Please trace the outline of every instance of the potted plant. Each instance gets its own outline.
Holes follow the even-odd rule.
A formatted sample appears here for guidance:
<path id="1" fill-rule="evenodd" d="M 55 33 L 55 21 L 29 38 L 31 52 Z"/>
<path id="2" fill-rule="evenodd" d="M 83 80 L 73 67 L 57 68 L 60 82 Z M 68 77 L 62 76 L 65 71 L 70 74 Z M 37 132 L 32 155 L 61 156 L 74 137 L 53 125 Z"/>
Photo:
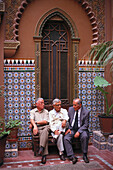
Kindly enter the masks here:
<path id="1" fill-rule="evenodd" d="M 90 50 L 88 50 L 88 51 L 85 55 L 84 57 L 88 56 L 91 61 L 97 61 L 97 66 L 100 66 L 100 62 L 103 66 L 109 65 L 107 64 L 111 64 L 111 71 L 113 71 L 113 41 L 108 41 L 101 43 L 97 45 L 92 45 Z"/>
<path id="2" fill-rule="evenodd" d="M 17 133 L 18 135 L 18 129 L 21 128 L 21 121 L 19 120 L 15 120 L 9 119 L 9 120 L 6 125 L 6 130 L 10 130 L 10 133 L 7 138 L 8 140 L 17 139 L 18 138 Z"/>
<path id="3" fill-rule="evenodd" d="M 0 117 L 0 167 L 3 163 L 4 159 L 5 147 L 7 135 L 11 132 L 10 131 L 6 131 L 5 126 L 5 122 L 3 117 Z M 0 97 L 4 96 L 3 95 L 3 86 L 0 85 Z"/>
<path id="4" fill-rule="evenodd" d="M 104 114 L 102 114 L 98 115 L 100 123 L 100 127 L 101 131 L 104 135 L 108 135 L 113 133 L 113 114 L 111 114 L 111 111 L 113 107 L 113 105 L 112 103 L 109 107 L 107 95 L 108 93 L 104 88 L 112 84 L 109 83 L 103 78 L 99 76 L 96 76 L 94 80 L 94 84 L 98 90 L 99 90 L 103 93 L 105 101 L 105 108 L 106 110 Z M 102 66 L 107 67 L 105 66 L 110 65 L 110 69 L 111 73 L 113 73 L 113 41 L 108 41 L 91 47 L 91 50 L 88 51 L 87 55 L 91 61 L 96 61 L 97 65 L 96 63 L 97 66 Z M 113 76 L 112 77 L 112 83 L 113 81 Z M 111 122 L 106 122 L 109 121 Z M 111 95 L 113 95 L 112 93 Z"/>
<path id="5" fill-rule="evenodd" d="M 0 167 L 3 163 L 5 150 L 5 147 L 7 136 L 10 132 L 10 130 L 7 131 L 5 127 L 5 123 L 3 118 L 1 116 L 0 119 Z"/>
<path id="6" fill-rule="evenodd" d="M 104 96 L 106 109 L 106 112 L 102 114 L 98 115 L 99 119 L 101 132 L 105 135 L 108 135 L 113 134 L 113 114 L 111 114 L 111 109 L 113 108 L 113 104 L 112 103 L 110 107 L 108 103 L 107 97 L 108 91 L 107 93 L 104 89 L 104 87 L 110 86 L 108 85 L 112 85 L 109 83 L 103 78 L 99 76 L 96 76 L 94 80 L 94 84 L 97 90 L 100 90 Z"/>

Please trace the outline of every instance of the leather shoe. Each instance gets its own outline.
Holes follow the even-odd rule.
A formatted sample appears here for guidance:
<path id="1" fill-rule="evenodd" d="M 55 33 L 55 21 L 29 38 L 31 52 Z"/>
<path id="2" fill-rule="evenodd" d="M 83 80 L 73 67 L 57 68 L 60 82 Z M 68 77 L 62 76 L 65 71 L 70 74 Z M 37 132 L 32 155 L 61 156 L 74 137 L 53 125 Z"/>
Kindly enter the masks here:
<path id="1" fill-rule="evenodd" d="M 75 164 L 77 161 L 77 157 L 73 157 L 72 159 L 72 163 Z"/>
<path id="2" fill-rule="evenodd" d="M 44 151 L 44 147 L 41 146 L 39 150 L 38 155 L 41 155 L 42 156 Z"/>
<path id="3" fill-rule="evenodd" d="M 85 163 L 89 163 L 89 159 L 88 159 L 87 155 L 83 155 L 83 159 Z"/>
<path id="4" fill-rule="evenodd" d="M 46 156 L 44 156 L 46 155 L 42 156 L 41 164 L 42 162 L 42 164 L 46 164 Z"/>
<path id="5" fill-rule="evenodd" d="M 64 161 L 66 160 L 64 156 L 64 154 L 62 154 L 61 156 L 60 154 L 60 159 Z"/>

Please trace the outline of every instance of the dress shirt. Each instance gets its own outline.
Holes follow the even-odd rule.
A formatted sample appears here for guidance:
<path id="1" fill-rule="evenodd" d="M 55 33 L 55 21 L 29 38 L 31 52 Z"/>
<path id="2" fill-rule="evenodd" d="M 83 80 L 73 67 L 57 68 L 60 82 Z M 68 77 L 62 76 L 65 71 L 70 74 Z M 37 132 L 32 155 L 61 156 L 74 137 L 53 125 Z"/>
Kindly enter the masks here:
<path id="1" fill-rule="evenodd" d="M 81 107 L 78 111 L 78 129 L 80 126 L 80 119 Z M 71 126 L 73 127 L 75 120 L 76 114 L 76 110 L 74 116 Z"/>
<path id="2" fill-rule="evenodd" d="M 43 109 L 40 113 L 36 107 L 34 110 L 33 108 L 30 112 L 30 119 L 33 119 L 35 122 L 36 124 L 36 122 L 46 120 L 48 123 L 49 121 L 49 112 L 45 109 Z"/>
<path id="3" fill-rule="evenodd" d="M 61 126 L 61 122 L 64 120 L 68 121 L 69 117 L 68 118 L 68 113 L 66 109 L 61 108 L 60 112 L 56 112 L 55 109 L 51 110 L 49 113 L 49 119 L 50 127 L 53 132 L 58 129 L 59 126 Z"/>

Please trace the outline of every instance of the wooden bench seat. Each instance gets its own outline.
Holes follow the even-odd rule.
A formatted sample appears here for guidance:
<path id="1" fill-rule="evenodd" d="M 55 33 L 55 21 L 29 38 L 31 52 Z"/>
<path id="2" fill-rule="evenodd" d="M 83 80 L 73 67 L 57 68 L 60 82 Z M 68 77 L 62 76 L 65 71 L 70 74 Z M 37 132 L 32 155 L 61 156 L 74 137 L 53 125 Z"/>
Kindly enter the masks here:
<path id="1" fill-rule="evenodd" d="M 38 156 L 39 144 L 39 136 L 37 135 L 32 135 L 33 141 L 33 146 L 34 156 Z M 72 143 L 74 149 L 77 150 L 81 150 L 81 144 L 79 138 L 75 139 L 74 139 Z M 57 145 L 50 140 L 52 140 L 52 136 L 50 134 L 48 137 L 48 147 L 54 146 Z M 56 147 L 57 147 L 58 146 L 56 146 Z"/>

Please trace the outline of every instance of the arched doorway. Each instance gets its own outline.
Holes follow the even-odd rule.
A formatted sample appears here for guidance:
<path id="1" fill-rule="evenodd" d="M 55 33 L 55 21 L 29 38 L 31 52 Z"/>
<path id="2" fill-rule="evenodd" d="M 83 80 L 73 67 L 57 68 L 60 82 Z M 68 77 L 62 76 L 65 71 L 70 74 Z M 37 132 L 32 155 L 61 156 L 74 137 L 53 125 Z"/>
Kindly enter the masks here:
<path id="1" fill-rule="evenodd" d="M 64 100 L 69 102 L 70 100 L 70 86 L 71 82 L 70 77 L 70 68 L 71 70 L 70 63 L 70 32 L 68 27 L 64 21 L 62 20 L 58 21 L 52 20 L 48 20 L 50 21 L 47 21 L 44 27 L 42 32 L 41 49 L 41 95 L 46 101 L 46 99 L 49 100 L 56 98 L 56 97 Z"/>
<path id="2" fill-rule="evenodd" d="M 35 98 L 39 97 L 43 97 L 45 101 L 46 104 L 50 104 L 52 100 L 56 97 L 60 98 L 62 100 L 62 104 L 71 104 L 73 99 L 74 98 L 78 96 L 78 64 L 77 66 L 78 60 L 78 48 L 80 39 L 78 33 L 78 31 L 75 24 L 69 16 L 63 11 L 55 8 L 55 9 L 49 11 L 43 16 L 42 17 L 38 23 L 37 23 L 35 31 L 35 36 L 33 36 L 35 44 L 35 56 L 36 54 L 35 63 Z"/>

